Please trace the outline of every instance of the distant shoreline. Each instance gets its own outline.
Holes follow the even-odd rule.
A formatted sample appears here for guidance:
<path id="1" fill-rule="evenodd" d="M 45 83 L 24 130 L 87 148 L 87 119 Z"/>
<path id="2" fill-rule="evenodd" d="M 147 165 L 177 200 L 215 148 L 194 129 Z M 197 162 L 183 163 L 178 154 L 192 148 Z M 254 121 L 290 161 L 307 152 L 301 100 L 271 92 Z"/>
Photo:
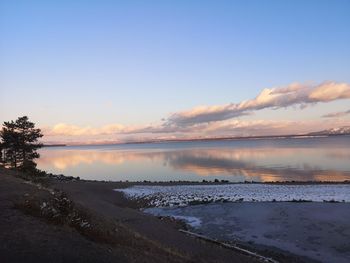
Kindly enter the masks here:
<path id="1" fill-rule="evenodd" d="M 45 144 L 41 147 L 60 147 L 69 146 L 67 144 Z"/>
<path id="2" fill-rule="evenodd" d="M 90 144 L 44 144 L 43 147 L 53 147 L 76 146 L 93 146 L 114 145 L 119 145 L 142 144 L 152 144 L 163 143 L 186 142 L 199 142 L 222 141 L 248 140 L 272 139 L 291 139 L 316 138 L 339 137 L 343 137 L 350 136 L 350 134 L 330 134 L 326 135 L 298 134 L 290 134 L 288 135 L 277 135 L 255 136 L 248 136 L 228 137 L 224 137 L 202 138 L 182 139 L 156 140 L 138 141 L 122 142 L 117 142 Z"/>
<path id="3" fill-rule="evenodd" d="M 264 182 L 252 181 L 232 182 L 227 180 L 222 180 L 214 181 L 216 180 L 209 181 L 211 180 L 197 181 L 187 181 L 183 180 L 175 181 L 151 181 L 147 180 L 139 181 L 119 180 L 121 181 L 102 180 L 80 179 L 80 181 L 91 182 L 115 183 L 120 183 L 125 184 L 129 186 L 177 186 L 186 185 L 248 185 L 252 184 L 273 185 L 340 185 L 338 184 L 346 185 L 350 184 L 350 180 L 336 181 L 268 181 Z M 67 176 L 62 175 L 62 179 Z M 70 177 L 68 178 L 74 179 L 74 177 Z"/>
<path id="4" fill-rule="evenodd" d="M 290 135 L 277 135 L 255 136 L 249 136 L 227 137 L 222 137 L 206 138 L 184 139 L 179 139 L 161 140 L 139 141 L 133 142 L 117 143 L 120 144 L 136 144 L 153 143 L 174 142 L 186 142 L 207 141 L 215 141 L 236 140 L 245 140 L 266 139 L 278 139 L 299 138 L 322 138 L 327 137 L 346 136 L 350 136 L 350 134 L 341 134 L 319 135 L 301 134 L 297 135 L 294 134 Z"/>

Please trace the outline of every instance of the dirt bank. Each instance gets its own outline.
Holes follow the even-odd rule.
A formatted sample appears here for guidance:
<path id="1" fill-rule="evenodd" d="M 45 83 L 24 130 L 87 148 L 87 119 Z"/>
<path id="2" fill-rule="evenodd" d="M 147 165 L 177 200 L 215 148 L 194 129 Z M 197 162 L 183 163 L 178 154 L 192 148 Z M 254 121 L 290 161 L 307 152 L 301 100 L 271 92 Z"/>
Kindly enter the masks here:
<path id="1" fill-rule="evenodd" d="M 0 262 L 130 262 L 257 262 L 257 260 L 224 248 L 186 236 L 178 231 L 179 224 L 175 222 L 163 221 L 150 215 L 146 215 L 137 210 L 138 204 L 126 200 L 121 194 L 111 189 L 128 186 L 127 184 L 78 181 L 41 180 L 42 187 L 19 178 L 11 171 L 0 168 Z"/>

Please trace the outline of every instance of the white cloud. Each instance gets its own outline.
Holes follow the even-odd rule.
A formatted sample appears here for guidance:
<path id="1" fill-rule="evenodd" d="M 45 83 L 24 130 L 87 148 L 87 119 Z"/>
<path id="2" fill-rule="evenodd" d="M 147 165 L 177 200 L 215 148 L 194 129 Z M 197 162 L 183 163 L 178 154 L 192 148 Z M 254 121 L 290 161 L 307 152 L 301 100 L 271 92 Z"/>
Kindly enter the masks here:
<path id="1" fill-rule="evenodd" d="M 297 83 L 291 84 L 285 87 L 274 88 L 268 89 L 264 89 L 256 98 L 238 103 L 232 103 L 224 105 L 210 106 L 203 106 L 194 108 L 190 110 L 172 114 L 166 121 L 166 125 L 171 126 L 186 126 L 199 123 L 225 120 L 249 114 L 255 111 L 267 108 L 272 108 L 276 109 L 291 106 L 298 105 L 302 108 L 308 105 L 323 102 L 328 102 L 341 99 L 346 99 L 350 98 L 350 85 L 346 83 L 329 82 L 325 82 L 319 85 L 301 84 Z"/>

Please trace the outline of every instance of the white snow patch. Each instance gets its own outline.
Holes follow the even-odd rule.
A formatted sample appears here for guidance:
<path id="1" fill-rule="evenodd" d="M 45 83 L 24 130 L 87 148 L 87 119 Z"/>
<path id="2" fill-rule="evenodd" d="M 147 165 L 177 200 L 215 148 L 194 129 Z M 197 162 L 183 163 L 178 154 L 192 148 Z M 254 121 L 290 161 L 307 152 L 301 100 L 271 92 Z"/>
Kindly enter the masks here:
<path id="1" fill-rule="evenodd" d="M 134 197 L 141 198 L 152 195 L 157 193 L 157 189 L 153 189 L 145 187 L 141 188 L 137 187 L 128 187 L 130 188 L 118 189 L 114 189 L 114 191 L 116 191 L 123 192 L 126 196 L 130 197 Z"/>
<path id="2" fill-rule="evenodd" d="M 291 185 L 254 184 L 226 184 L 224 185 L 187 185 L 165 186 L 134 186 L 124 189 L 115 189 L 115 191 L 123 192 L 129 199 L 138 199 L 143 198 L 149 201 L 150 205 L 155 207 L 178 206 L 185 206 L 197 203 L 225 202 L 246 201 L 283 201 L 304 200 L 318 202 L 329 201 L 346 202 L 350 202 L 350 184 L 329 184 Z"/>
<path id="3" fill-rule="evenodd" d="M 197 228 L 201 226 L 201 220 L 199 218 L 190 216 L 171 215 L 171 217 L 172 217 L 176 219 L 182 220 L 189 225 L 194 228 Z"/>

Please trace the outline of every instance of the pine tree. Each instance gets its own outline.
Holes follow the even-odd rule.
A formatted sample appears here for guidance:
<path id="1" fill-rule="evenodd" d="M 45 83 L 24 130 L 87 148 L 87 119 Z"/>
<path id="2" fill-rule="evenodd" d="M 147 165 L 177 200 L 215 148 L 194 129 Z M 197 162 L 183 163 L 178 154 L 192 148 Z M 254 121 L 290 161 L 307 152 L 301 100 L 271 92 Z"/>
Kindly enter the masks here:
<path id="1" fill-rule="evenodd" d="M 27 116 L 22 116 L 24 117 L 19 117 L 16 121 L 4 122 L 3 127 L 0 133 L 1 140 L 2 140 L 0 148 L 2 152 L 1 156 L 3 164 L 7 167 L 15 168 L 23 170 L 27 170 L 34 169 L 36 166 L 34 159 L 40 157 L 36 150 L 43 146 L 40 142 L 39 144 L 37 140 L 43 136 L 40 129 L 35 129 L 35 124 L 29 121 Z"/>
<path id="2" fill-rule="evenodd" d="M 0 139 L 0 165 L 3 165 L 3 144 Z"/>

